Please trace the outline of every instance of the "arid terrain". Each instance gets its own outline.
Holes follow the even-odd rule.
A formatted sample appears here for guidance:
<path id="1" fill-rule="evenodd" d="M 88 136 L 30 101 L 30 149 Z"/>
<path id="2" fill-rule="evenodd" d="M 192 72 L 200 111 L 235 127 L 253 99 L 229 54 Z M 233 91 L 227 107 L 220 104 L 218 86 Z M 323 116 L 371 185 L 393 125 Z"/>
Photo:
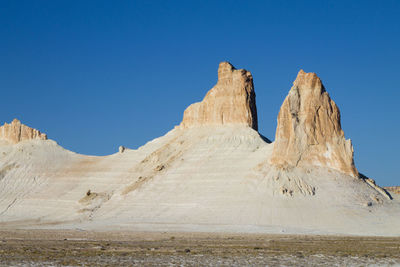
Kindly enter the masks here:
<path id="1" fill-rule="evenodd" d="M 399 113 L 400 85 L 400 0 L 378 1 L 271 1 L 184 1 L 180 0 L 86 1 L 0 1 L 0 84 L 1 96 L 0 119 L 0 267 L 29 266 L 132 266 L 267 267 L 282 266 L 363 267 L 400 266 L 400 118 Z"/>
<path id="2" fill-rule="evenodd" d="M 0 230 L 25 229 L 45 229 L 103 231 L 109 230 L 145 232 L 155 231 L 228 233 L 299 234 L 325 234 L 371 236 L 400 236 L 400 206 L 399 195 L 392 191 L 386 191 L 354 165 L 352 140 L 345 138 L 339 109 L 316 74 L 299 71 L 279 112 L 275 138 L 273 142 L 258 132 L 258 118 L 253 77 L 249 71 L 236 68 L 228 62 L 221 62 L 218 68 L 216 85 L 206 93 L 202 101 L 192 104 L 184 111 L 181 123 L 164 135 L 151 141 L 135 150 L 121 146 L 115 148 L 116 153 L 105 156 L 93 156 L 78 154 L 63 148 L 45 134 L 15 119 L 0 127 Z"/>
<path id="3" fill-rule="evenodd" d="M 0 260 L 3 265 L 31 265 L 52 266 L 56 265 L 77 266 L 85 265 L 108 266 L 133 265 L 160 266 L 203 266 L 207 265 L 222 266 L 258 266 L 262 265 L 275 266 L 290 266 L 333 265 L 337 266 L 394 265 L 400 265 L 400 238 L 331 236 L 240 234 L 180 233 L 103 232 L 31 230 L 0 231 Z"/>
<path id="4" fill-rule="evenodd" d="M 120 146 L 117 153 L 106 156 L 90 156 L 68 151 L 39 131 L 23 124 L 17 119 L 0 127 L 0 258 L 1 265 L 189 265 L 199 266 L 296 265 L 381 265 L 400 264 L 400 197 L 395 188 L 382 189 L 374 180 L 359 172 L 354 163 L 352 141 L 346 138 L 341 127 L 339 108 L 331 98 L 317 75 L 300 71 L 280 109 L 274 143 L 258 132 L 258 118 L 252 74 L 244 69 L 235 69 L 228 61 L 219 64 L 217 83 L 200 102 L 190 105 L 184 112 L 182 122 L 166 134 L 147 143 L 135 150 Z"/>

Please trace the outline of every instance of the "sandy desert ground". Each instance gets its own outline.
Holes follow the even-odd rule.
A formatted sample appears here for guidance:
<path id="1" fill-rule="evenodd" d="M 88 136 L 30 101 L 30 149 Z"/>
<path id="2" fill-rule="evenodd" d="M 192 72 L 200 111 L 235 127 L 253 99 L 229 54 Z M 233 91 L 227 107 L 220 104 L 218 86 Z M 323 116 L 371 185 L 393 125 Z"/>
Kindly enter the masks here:
<path id="1" fill-rule="evenodd" d="M 193 233 L 115 232 L 24 230 L 0 231 L 0 260 L 2 265 L 19 266 L 80 266 L 84 265 L 109 266 L 134 265 L 139 266 L 250 266 L 311 266 L 316 265 L 323 266 L 400 266 L 400 238 L 303 235 L 230 234 Z"/>

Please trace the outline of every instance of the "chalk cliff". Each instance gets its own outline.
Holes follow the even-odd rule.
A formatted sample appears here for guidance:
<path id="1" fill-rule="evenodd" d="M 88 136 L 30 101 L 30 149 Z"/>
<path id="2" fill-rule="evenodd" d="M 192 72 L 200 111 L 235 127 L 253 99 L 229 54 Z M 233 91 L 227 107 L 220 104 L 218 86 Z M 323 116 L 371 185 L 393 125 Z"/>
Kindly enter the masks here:
<path id="1" fill-rule="evenodd" d="M 6 123 L 2 126 L 0 126 L 0 140 L 4 140 L 8 142 L 8 143 L 15 144 L 21 141 L 33 139 L 47 140 L 47 135 L 37 130 L 27 126 L 21 123 L 18 119 L 14 119 L 10 124 Z"/>
<path id="2" fill-rule="evenodd" d="M 276 141 L 272 144 L 257 132 L 257 116 L 252 76 L 247 70 L 235 70 L 231 64 L 222 62 L 218 72 L 218 82 L 202 101 L 191 106 L 186 110 L 180 126 L 136 149 L 130 149 L 120 145 L 119 152 L 106 156 L 89 156 L 71 152 L 52 141 L 20 141 L 30 139 L 46 139 L 46 135 L 22 124 L 17 120 L 0 127 L 0 215 L 1 229 L 42 229 L 48 227 L 61 230 L 78 229 L 85 231 L 108 231 L 115 228 L 119 231 L 168 232 L 212 232 L 296 234 L 315 234 L 400 236 L 400 195 L 389 194 L 368 177 L 358 174 L 353 162 L 353 149 L 350 141 L 345 139 L 340 124 L 339 110 L 326 91 L 319 78 L 313 73 L 300 72 L 279 113 Z M 120 130 L 125 130 L 122 124 Z"/>
<path id="3" fill-rule="evenodd" d="M 219 64 L 218 75 L 218 82 L 206 95 L 202 102 L 192 104 L 184 111 L 184 115 L 181 124 L 181 128 L 190 128 L 198 126 L 211 125 L 245 125 L 257 130 L 258 126 L 256 104 L 253 82 L 253 78 L 250 72 L 243 69 L 236 70 L 229 62 L 223 62 Z"/>
<path id="4" fill-rule="evenodd" d="M 358 177 L 358 172 L 354 164 L 353 155 L 353 148 L 351 140 L 346 140 L 341 126 L 339 109 L 326 91 L 319 77 L 314 73 L 306 73 L 301 69 L 291 89 L 282 105 L 278 117 L 278 121 L 273 152 L 270 159 L 270 163 L 279 166 L 296 166 L 313 165 L 326 167 L 338 170 L 354 177 Z"/>

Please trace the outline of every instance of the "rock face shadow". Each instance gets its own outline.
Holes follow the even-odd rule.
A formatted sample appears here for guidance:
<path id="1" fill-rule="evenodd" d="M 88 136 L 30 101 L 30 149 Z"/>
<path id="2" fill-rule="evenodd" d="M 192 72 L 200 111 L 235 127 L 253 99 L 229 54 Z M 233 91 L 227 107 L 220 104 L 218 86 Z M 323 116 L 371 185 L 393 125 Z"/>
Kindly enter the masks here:
<path id="1" fill-rule="evenodd" d="M 267 143 L 270 144 L 272 143 L 272 141 L 260 133 L 258 133 L 262 140 Z"/>
<path id="2" fill-rule="evenodd" d="M 374 180 L 368 177 L 361 173 L 359 173 L 359 178 L 361 179 L 381 194 L 390 200 L 394 199 L 393 198 L 389 192 L 385 189 L 377 185 L 376 184 Z"/>

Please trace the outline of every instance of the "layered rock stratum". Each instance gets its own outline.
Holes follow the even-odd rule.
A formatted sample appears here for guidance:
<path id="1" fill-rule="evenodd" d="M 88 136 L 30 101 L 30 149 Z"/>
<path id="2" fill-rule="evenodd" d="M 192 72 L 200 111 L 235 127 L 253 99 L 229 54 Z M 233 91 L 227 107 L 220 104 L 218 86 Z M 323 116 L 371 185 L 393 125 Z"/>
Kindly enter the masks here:
<path id="1" fill-rule="evenodd" d="M 204 100 L 189 107 L 180 126 L 136 149 L 131 149 L 121 146 L 118 153 L 102 157 L 82 155 L 64 149 L 52 140 L 42 141 L 36 139 L 46 139 L 43 134 L 16 121 L 2 129 L 2 137 L 8 138 L 6 144 L 0 141 L 0 229 L 34 228 L 71 229 L 107 231 L 178 231 L 308 234 L 400 235 L 400 195 L 395 194 L 391 196 L 371 179 L 360 174 L 360 179 L 349 179 L 349 175 L 357 175 L 352 162 L 352 144 L 345 140 L 340 125 L 339 111 L 316 75 L 301 72 L 283 105 L 278 120 L 277 140 L 271 144 L 258 133 L 253 81 L 250 73 L 244 70 L 236 70 L 228 63 L 224 62 L 220 65 L 217 85 L 208 92 Z M 277 165 L 293 166 L 291 168 L 277 168 Z M 311 164 L 311 168 L 302 168 Z"/>
<path id="2" fill-rule="evenodd" d="M 392 186 L 388 187 L 384 187 L 384 189 L 390 192 L 395 194 L 399 194 L 400 196 L 400 186 Z"/>
<path id="3" fill-rule="evenodd" d="M 287 97 L 285 99 L 279 112 L 276 134 L 273 151 L 270 161 L 271 164 L 281 166 L 322 166 L 338 170 L 354 177 L 358 177 L 358 172 L 354 164 L 353 155 L 353 148 L 351 140 L 346 140 L 341 125 L 339 109 L 326 91 L 319 77 L 314 73 L 307 73 L 302 70 L 300 70 Z"/>
<path id="4" fill-rule="evenodd" d="M 258 125 L 256 103 L 256 98 L 253 83 L 253 77 L 249 71 L 242 69 L 237 70 L 229 62 L 223 62 L 219 64 L 217 84 L 207 93 L 202 102 L 192 104 L 184 111 L 184 115 L 181 124 L 181 128 L 188 128 L 200 126 L 225 125 L 243 125 L 248 126 L 256 130 L 258 129 Z"/>
<path id="5" fill-rule="evenodd" d="M 14 144 L 18 143 L 22 141 L 36 139 L 45 140 L 47 139 L 47 135 L 35 129 L 25 125 L 21 123 L 18 119 L 14 119 L 10 124 L 6 123 L 2 126 L 0 126 L 0 140 L 4 140 L 8 142 L 9 143 Z"/>

